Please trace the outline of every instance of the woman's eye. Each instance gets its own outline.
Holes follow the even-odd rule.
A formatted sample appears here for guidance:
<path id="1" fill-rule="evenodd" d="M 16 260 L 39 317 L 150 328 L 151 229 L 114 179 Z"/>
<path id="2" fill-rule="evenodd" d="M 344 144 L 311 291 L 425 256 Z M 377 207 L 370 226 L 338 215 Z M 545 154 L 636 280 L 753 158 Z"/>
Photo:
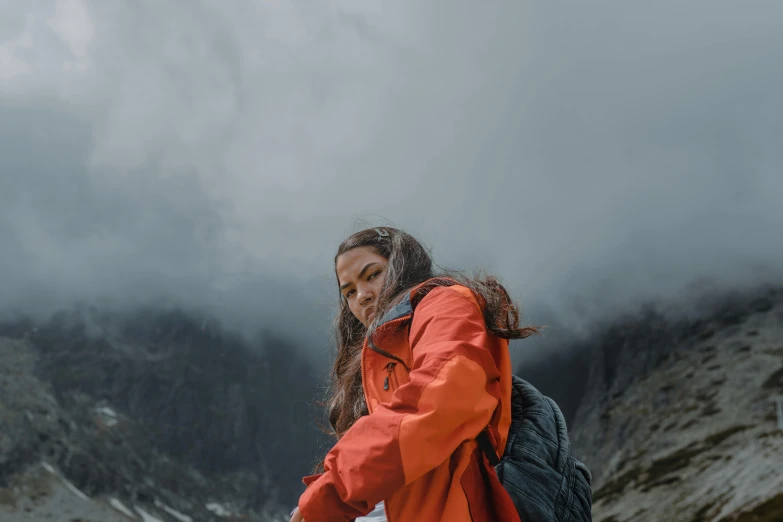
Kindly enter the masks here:
<path id="1" fill-rule="evenodd" d="M 346 292 L 345 297 L 346 299 L 351 297 L 354 293 L 354 290 L 348 290 L 350 291 Z"/>
<path id="2" fill-rule="evenodd" d="M 379 270 L 369 276 L 368 281 L 370 281 L 377 277 L 379 274 L 380 276 L 381 271 Z"/>

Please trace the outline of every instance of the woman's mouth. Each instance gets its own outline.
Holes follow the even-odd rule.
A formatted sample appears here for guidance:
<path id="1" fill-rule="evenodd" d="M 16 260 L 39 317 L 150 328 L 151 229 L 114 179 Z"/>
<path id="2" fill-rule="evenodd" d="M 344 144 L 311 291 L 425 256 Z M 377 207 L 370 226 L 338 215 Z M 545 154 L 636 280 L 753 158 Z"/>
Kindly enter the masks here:
<path id="1" fill-rule="evenodd" d="M 372 306 L 366 309 L 365 314 L 366 320 L 367 322 L 371 321 L 375 313 L 375 308 L 376 307 Z"/>

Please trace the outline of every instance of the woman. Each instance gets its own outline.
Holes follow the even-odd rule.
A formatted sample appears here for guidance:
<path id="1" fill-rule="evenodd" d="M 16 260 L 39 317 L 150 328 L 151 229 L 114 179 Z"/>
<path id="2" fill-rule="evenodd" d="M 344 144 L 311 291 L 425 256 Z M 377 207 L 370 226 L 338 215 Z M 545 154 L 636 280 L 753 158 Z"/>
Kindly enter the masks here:
<path id="1" fill-rule="evenodd" d="M 303 479 L 307 486 L 290 521 L 295 522 L 343 522 L 363 517 L 382 504 L 388 522 L 442 521 L 459 522 L 520 521 L 515 508 L 474 438 L 485 428 L 496 453 L 502 456 L 510 422 L 511 367 L 507 340 L 536 334 L 537 328 L 520 328 L 518 309 L 496 279 L 474 280 L 457 274 L 437 275 L 433 272 L 432 261 L 426 249 L 409 234 L 390 227 L 367 229 L 347 238 L 340 246 L 334 261 L 340 293 L 340 310 L 336 321 L 337 355 L 332 372 L 332 394 L 328 402 L 329 420 L 338 441 L 325 457 L 322 473 Z"/>

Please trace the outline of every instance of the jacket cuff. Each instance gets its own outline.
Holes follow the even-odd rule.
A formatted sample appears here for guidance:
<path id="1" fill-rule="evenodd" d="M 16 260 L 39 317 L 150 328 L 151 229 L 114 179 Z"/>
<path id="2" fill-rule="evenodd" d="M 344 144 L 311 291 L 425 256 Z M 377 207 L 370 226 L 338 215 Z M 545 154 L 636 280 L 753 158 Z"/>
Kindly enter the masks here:
<path id="1" fill-rule="evenodd" d="M 298 506 L 301 514 L 306 522 L 348 522 L 362 515 L 362 513 L 358 512 L 343 504 L 335 489 L 329 484 L 324 482 L 325 478 L 317 475 L 315 483 L 311 484 L 299 498 Z M 352 513 L 346 513 L 346 509 Z M 319 478 L 323 480 L 318 481 Z"/>
<path id="2" fill-rule="evenodd" d="M 314 475 L 303 477 L 302 482 L 307 486 L 308 486 L 314 482 L 324 474 L 322 473 Z"/>

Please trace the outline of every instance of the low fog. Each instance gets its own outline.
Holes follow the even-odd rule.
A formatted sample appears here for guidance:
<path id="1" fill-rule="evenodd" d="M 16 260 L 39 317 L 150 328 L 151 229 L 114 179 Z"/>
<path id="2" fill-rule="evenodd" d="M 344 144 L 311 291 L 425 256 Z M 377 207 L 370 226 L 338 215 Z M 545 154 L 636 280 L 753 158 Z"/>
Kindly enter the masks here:
<path id="1" fill-rule="evenodd" d="M 332 258 L 343 237 L 366 225 L 395 225 L 422 239 L 441 266 L 497 274 L 521 302 L 526 321 L 578 333 L 597 320 L 653 300 L 671 304 L 703 289 L 736 289 L 783 281 L 783 97 L 783 4 L 771 1 L 666 1 L 628 4 L 619 0 L 565 3 L 343 0 L 328 2 L 246 1 L 199 3 L 49 1 L 0 3 L 0 309 L 39 316 L 85 301 L 120 308 L 145 303 L 171 303 L 206 311 L 243 332 L 271 326 L 285 332 L 316 361 L 329 351 L 328 327 L 336 304 Z"/>

